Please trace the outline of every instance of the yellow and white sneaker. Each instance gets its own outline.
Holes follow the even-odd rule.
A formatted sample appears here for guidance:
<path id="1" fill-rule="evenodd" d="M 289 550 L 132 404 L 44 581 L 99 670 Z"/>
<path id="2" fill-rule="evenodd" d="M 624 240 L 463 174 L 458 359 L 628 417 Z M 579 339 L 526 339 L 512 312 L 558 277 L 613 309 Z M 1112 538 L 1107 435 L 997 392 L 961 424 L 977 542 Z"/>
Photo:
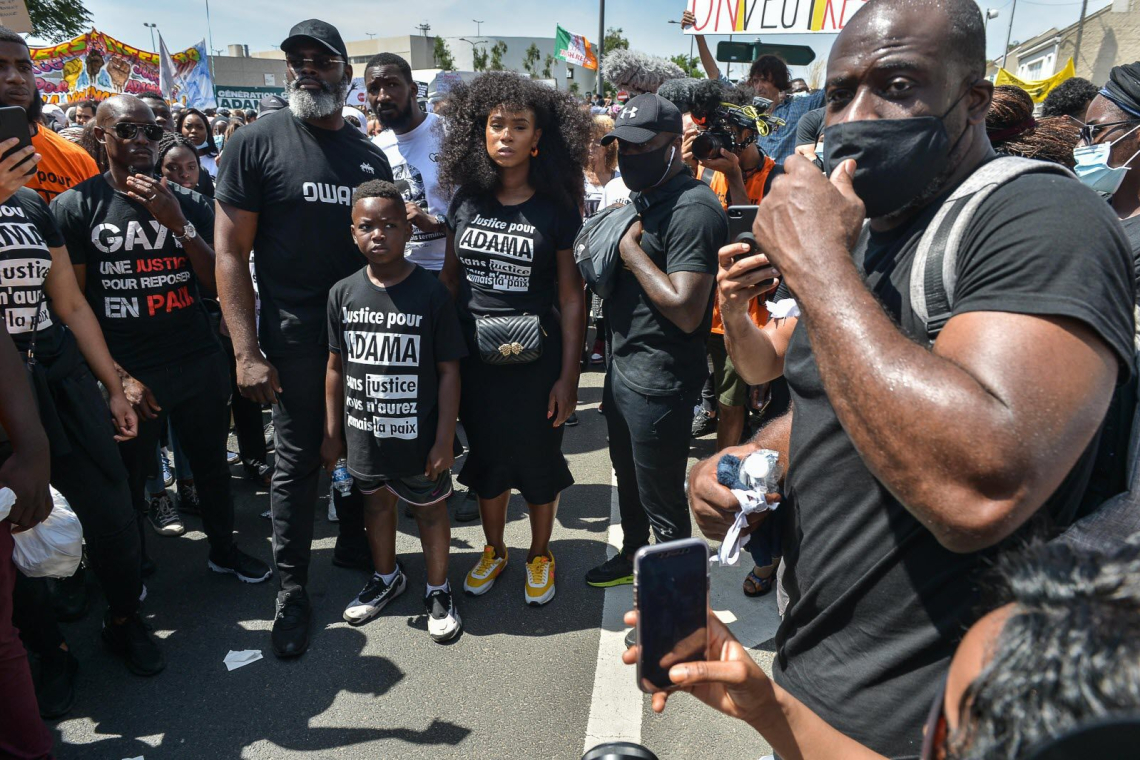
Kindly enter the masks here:
<path id="1" fill-rule="evenodd" d="M 555 563 L 552 554 L 548 556 L 539 556 L 526 564 L 526 575 L 525 600 L 528 605 L 539 606 L 548 603 L 555 595 Z"/>
<path id="2" fill-rule="evenodd" d="M 484 549 L 482 556 L 479 562 L 466 576 L 464 583 L 464 589 L 466 593 L 476 596 L 484 594 L 492 588 L 497 577 L 505 568 L 507 564 L 507 556 L 495 557 L 495 551 L 493 547 L 488 545 Z"/>

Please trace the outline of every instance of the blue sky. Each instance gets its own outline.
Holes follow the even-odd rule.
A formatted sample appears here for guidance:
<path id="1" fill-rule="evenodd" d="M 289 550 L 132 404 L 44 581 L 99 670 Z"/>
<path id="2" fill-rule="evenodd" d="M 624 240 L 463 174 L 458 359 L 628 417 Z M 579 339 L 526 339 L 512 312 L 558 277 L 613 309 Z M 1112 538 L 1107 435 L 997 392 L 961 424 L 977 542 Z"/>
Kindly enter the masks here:
<path id="1" fill-rule="evenodd" d="M 474 19 L 483 20 L 482 34 L 504 36 L 553 36 L 556 23 L 591 40 L 598 34 L 597 2 L 577 0 L 425 0 L 416 4 L 398 0 L 341 0 L 321 7 L 319 14 L 324 20 L 337 25 L 345 39 L 365 39 L 370 32 L 382 37 L 418 33 L 415 27 L 422 22 L 430 23 L 432 35 L 455 36 L 476 34 Z M 150 32 L 142 23 L 155 22 L 172 51 L 183 50 L 207 35 L 205 0 L 154 0 L 146 5 L 135 0 L 85 0 L 97 28 L 132 45 L 150 48 Z M 251 50 L 269 49 L 285 37 L 291 25 L 313 13 L 313 4 L 284 0 L 215 0 L 210 5 L 214 47 L 223 49 L 230 43 L 247 43 Z M 669 19 L 679 19 L 687 0 L 607 0 L 605 25 L 621 27 L 634 48 L 662 56 L 688 52 L 691 43 Z M 1053 26 L 1060 28 L 1078 20 L 1081 0 L 1017 0 L 1017 11 L 1013 26 L 1013 40 L 1025 40 Z M 1013 0 L 983 0 L 979 6 L 999 9 L 1000 17 L 989 22 L 987 50 L 992 57 L 1000 54 L 1004 44 Z M 773 42 L 813 45 L 819 57 L 825 57 L 834 35 L 783 35 L 767 38 Z M 1090 0 L 1088 13 L 1106 6 L 1109 0 Z"/>

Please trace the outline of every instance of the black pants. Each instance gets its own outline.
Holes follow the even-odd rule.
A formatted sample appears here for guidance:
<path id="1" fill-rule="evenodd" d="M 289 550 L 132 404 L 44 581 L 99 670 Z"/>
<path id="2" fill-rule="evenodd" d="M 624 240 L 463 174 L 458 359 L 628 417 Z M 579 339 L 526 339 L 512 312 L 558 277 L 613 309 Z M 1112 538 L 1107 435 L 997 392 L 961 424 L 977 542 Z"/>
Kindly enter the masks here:
<path id="1" fill-rule="evenodd" d="M 265 463 L 267 459 L 267 450 L 264 434 L 261 405 L 242 396 L 237 385 L 236 364 L 232 341 L 222 334 L 221 339 L 228 362 L 230 379 L 231 412 L 240 456 L 243 461 L 252 460 Z"/>
<path id="2" fill-rule="evenodd" d="M 157 420 L 140 419 L 138 437 L 120 444 L 120 452 L 128 472 L 131 495 L 140 512 L 146 509 L 145 482 L 160 434 L 168 418 L 178 432 L 179 441 L 192 469 L 201 504 L 203 528 L 210 543 L 211 556 L 223 559 L 233 545 L 234 515 L 226 453 L 229 417 L 227 404 L 230 393 L 229 377 L 224 354 L 220 351 L 136 373 L 136 378 L 150 388 L 163 412 Z"/>
<path id="3" fill-rule="evenodd" d="M 269 360 L 277 370 L 282 391 L 273 410 L 275 437 L 275 465 L 271 488 L 271 503 L 274 557 L 283 590 L 307 586 L 320 466 L 320 448 L 324 433 L 325 405 L 324 386 L 328 352 L 317 347 L 294 350 L 293 354 L 270 356 Z M 348 498 L 335 497 L 342 541 L 350 541 L 362 548 L 367 547 L 363 526 L 363 501 L 355 488 Z"/>
<path id="4" fill-rule="evenodd" d="M 610 442 L 610 457 L 616 475 L 620 514 L 624 536 L 623 553 L 630 554 L 648 544 L 651 527 L 658 542 L 691 537 L 691 526 L 684 486 L 689 448 L 692 414 L 698 391 L 667 396 L 646 396 L 628 387 L 615 369 L 611 368 L 606 377 L 603 397 Z"/>

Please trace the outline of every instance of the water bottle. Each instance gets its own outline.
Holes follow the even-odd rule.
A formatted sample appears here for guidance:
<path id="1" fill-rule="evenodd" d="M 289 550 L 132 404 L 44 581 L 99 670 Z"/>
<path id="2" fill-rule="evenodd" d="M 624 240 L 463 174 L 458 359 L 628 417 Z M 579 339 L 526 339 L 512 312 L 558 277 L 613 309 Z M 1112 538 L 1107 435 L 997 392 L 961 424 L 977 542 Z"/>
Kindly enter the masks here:
<path id="1" fill-rule="evenodd" d="M 339 492 L 342 497 L 346 497 L 350 494 L 353 483 L 353 479 L 347 468 L 347 462 L 345 458 L 339 458 L 336 463 L 335 468 L 332 474 L 332 486 Z"/>

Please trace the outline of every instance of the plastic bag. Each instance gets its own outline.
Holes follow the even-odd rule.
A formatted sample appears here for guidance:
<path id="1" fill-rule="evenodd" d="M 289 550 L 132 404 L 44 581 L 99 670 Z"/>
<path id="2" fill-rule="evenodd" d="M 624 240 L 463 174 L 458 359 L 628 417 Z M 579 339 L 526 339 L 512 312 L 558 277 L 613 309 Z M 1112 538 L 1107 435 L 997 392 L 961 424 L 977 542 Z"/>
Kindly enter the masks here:
<path id="1" fill-rule="evenodd" d="M 52 488 L 53 510 L 45 520 L 29 530 L 13 534 L 14 544 L 13 560 L 22 573 L 29 577 L 51 577 L 64 578 L 72 576 L 77 570 L 82 554 L 82 526 L 66 500 L 59 492 Z M 15 494 L 7 487 L 0 490 L 0 520 L 6 519 L 15 501 Z"/>

